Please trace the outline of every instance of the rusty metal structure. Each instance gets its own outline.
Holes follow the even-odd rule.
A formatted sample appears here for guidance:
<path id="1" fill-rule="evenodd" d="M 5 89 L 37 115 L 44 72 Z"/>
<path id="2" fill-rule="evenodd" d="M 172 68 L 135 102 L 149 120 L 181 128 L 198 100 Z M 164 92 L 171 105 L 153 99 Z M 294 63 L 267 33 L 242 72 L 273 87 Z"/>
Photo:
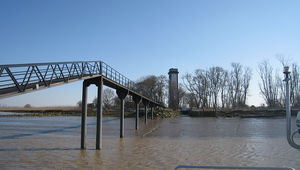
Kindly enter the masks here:
<path id="1" fill-rule="evenodd" d="M 136 105 L 136 131 L 139 126 L 139 105 L 142 101 L 146 110 L 145 123 L 147 123 L 147 107 L 151 107 L 151 117 L 153 120 L 153 107 L 164 107 L 159 103 L 149 98 L 138 93 L 134 89 L 135 83 L 102 61 L 79 61 L 75 62 L 45 63 L 16 64 L 14 65 L 0 65 L 0 98 L 27 93 L 37 90 L 65 84 L 71 82 L 83 80 L 82 99 L 82 110 L 81 133 L 81 149 L 86 149 L 86 135 L 87 125 L 86 121 L 87 113 L 87 91 L 89 85 L 94 84 L 98 87 L 97 116 L 96 143 L 96 149 L 101 149 L 102 145 L 102 109 L 103 85 L 116 89 L 116 92 L 121 102 L 120 111 L 120 137 L 124 138 L 124 100 L 127 95 L 131 96 Z"/>

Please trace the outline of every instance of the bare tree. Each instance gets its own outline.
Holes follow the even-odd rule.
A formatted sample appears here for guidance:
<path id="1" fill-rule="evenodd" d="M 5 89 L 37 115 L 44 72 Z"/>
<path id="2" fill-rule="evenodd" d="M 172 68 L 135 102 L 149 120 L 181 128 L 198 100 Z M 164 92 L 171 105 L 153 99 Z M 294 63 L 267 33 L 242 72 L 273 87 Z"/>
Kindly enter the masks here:
<path id="1" fill-rule="evenodd" d="M 291 71 L 290 90 L 290 97 L 291 103 L 293 107 L 298 106 L 300 106 L 300 76 L 299 78 L 300 69 L 298 65 L 296 63 L 290 64 L 292 60 L 292 59 L 287 57 L 284 55 L 277 55 L 277 58 L 284 68 L 284 66 L 290 66 L 291 64 Z M 279 89 L 279 101 L 282 105 L 286 104 L 284 103 L 285 97 L 284 84 L 281 79 L 282 79 L 281 76 L 276 75 L 277 83 L 277 85 Z"/>
<path id="2" fill-rule="evenodd" d="M 228 81 L 229 77 L 228 72 L 224 70 L 221 75 L 220 88 L 220 94 L 221 98 L 222 108 L 225 108 L 226 102 L 227 98 L 228 100 L 229 84 L 229 79 Z"/>
<path id="3" fill-rule="evenodd" d="M 211 84 L 210 84 L 212 103 L 213 108 L 215 108 L 215 110 L 218 106 L 218 98 L 221 84 L 222 80 L 221 80 L 223 72 L 224 72 L 223 68 L 219 67 L 211 67 L 209 70 L 209 79 Z"/>
<path id="4" fill-rule="evenodd" d="M 259 84 L 260 91 L 266 103 L 269 107 L 274 107 L 278 105 L 278 86 L 276 86 L 276 83 L 273 77 L 273 68 L 269 63 L 267 60 L 264 61 L 258 65 L 258 70 L 260 77 L 261 82 Z"/>
<path id="5" fill-rule="evenodd" d="M 114 98 L 116 97 L 115 93 L 112 89 L 106 88 L 103 91 L 103 109 L 106 110 L 110 109 L 114 104 Z M 94 108 L 95 107 L 97 107 L 97 97 L 95 97 L 93 101 Z"/>
<path id="6" fill-rule="evenodd" d="M 232 80 L 232 84 L 234 92 L 233 97 L 233 105 L 234 107 L 239 106 L 242 102 L 242 70 L 242 65 L 238 63 L 233 63 L 231 64 L 232 68 L 231 75 Z"/>
<path id="7" fill-rule="evenodd" d="M 199 69 L 195 71 L 195 75 L 190 75 L 192 74 L 187 73 L 182 77 L 185 87 L 190 94 L 190 99 L 194 99 L 189 101 L 191 102 L 192 100 L 194 104 L 195 102 L 196 107 L 199 108 L 201 104 L 203 108 L 205 104 L 204 104 L 207 99 L 206 98 L 207 96 L 205 95 L 207 90 L 207 81 L 205 75 L 205 71 L 200 69 Z"/>
<path id="8" fill-rule="evenodd" d="M 114 91 L 111 89 L 107 88 L 103 90 L 103 101 L 104 109 L 106 109 L 106 110 L 111 108 L 113 106 L 114 102 L 114 100 L 113 100 L 115 96 L 116 96 Z"/>
<path id="9" fill-rule="evenodd" d="M 282 106 L 281 107 L 285 105 L 285 86 L 282 76 L 281 76 L 278 74 L 277 73 L 275 78 L 276 78 L 275 82 L 276 80 L 276 85 L 278 89 L 278 105 Z"/>
<path id="10" fill-rule="evenodd" d="M 183 82 L 185 87 L 189 93 L 188 96 L 189 96 L 188 99 L 189 101 L 188 102 L 190 106 L 190 107 L 194 107 L 191 105 L 194 105 L 194 104 L 191 103 L 195 103 L 195 106 L 195 107 L 199 108 L 200 98 L 200 96 L 193 78 L 191 74 L 187 73 L 182 77 Z"/>
<path id="11" fill-rule="evenodd" d="M 291 95 L 291 100 L 292 106 L 300 106 L 300 79 L 299 81 L 300 77 L 299 76 L 300 70 L 299 66 L 295 63 L 293 64 L 292 65 L 291 82 L 291 92 L 290 97 Z"/>
<path id="12" fill-rule="evenodd" d="M 182 78 L 186 89 L 188 93 L 190 93 L 189 97 L 192 98 L 198 109 L 199 108 L 206 108 L 210 107 L 215 109 L 220 106 L 223 108 L 226 107 L 230 107 L 245 106 L 246 101 L 252 73 L 250 68 L 247 67 L 243 68 L 241 64 L 237 63 L 232 63 L 232 69 L 229 75 L 229 72 L 220 67 L 212 67 L 206 70 L 198 69 L 192 74 L 186 73 Z M 218 103 L 221 102 L 221 105 Z"/>
<path id="13" fill-rule="evenodd" d="M 185 105 L 185 100 L 187 100 L 186 97 L 186 93 L 183 87 L 182 86 L 184 85 L 180 84 L 179 83 L 178 94 L 179 102 L 179 106 L 182 107 Z"/>
<path id="14" fill-rule="evenodd" d="M 245 67 L 244 70 L 243 78 L 242 89 L 243 94 L 242 95 L 242 105 L 246 105 L 246 102 L 249 88 L 250 84 L 251 77 L 252 75 L 252 71 L 249 67 Z"/>

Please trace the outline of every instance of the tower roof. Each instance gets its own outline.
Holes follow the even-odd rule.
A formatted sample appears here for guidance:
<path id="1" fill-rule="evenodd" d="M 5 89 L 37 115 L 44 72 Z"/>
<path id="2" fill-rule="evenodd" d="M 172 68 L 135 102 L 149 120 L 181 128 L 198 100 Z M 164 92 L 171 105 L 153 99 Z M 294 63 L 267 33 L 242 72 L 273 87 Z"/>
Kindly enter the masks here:
<path id="1" fill-rule="evenodd" d="M 179 73 L 177 68 L 170 68 L 169 71 L 168 75 L 169 74 L 175 74 L 173 73 L 178 74 Z"/>

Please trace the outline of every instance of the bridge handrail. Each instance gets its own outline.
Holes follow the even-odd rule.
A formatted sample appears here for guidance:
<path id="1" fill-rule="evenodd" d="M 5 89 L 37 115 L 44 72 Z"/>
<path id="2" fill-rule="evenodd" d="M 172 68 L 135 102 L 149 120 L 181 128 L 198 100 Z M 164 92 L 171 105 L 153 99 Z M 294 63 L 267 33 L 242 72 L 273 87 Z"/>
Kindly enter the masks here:
<path id="1" fill-rule="evenodd" d="M 37 89 L 41 86 L 49 87 L 52 84 L 66 82 L 73 80 L 100 75 L 104 76 L 109 79 L 117 83 L 130 89 L 132 89 L 135 87 L 135 83 L 125 76 L 104 62 L 102 61 L 74 61 L 72 62 L 59 62 L 37 63 L 15 64 L 0 65 L 0 97 L 8 93 L 17 92 L 24 92 L 29 89 Z"/>

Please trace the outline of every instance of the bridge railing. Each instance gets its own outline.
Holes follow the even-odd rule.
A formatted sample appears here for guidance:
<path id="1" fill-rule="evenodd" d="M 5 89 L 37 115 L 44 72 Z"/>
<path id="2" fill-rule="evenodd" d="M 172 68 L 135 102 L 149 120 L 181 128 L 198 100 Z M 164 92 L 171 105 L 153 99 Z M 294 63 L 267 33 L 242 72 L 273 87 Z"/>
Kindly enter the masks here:
<path id="1" fill-rule="evenodd" d="M 113 81 L 118 83 L 121 85 L 131 89 L 135 86 L 135 83 L 117 71 L 107 64 L 101 61 L 80 61 L 76 62 L 72 62 L 50 63 L 33 63 L 27 64 L 5 65 L 0 65 L 0 97 L 12 93 L 20 93 L 30 89 L 33 90 L 38 89 L 41 87 L 49 87 L 53 84 L 65 83 L 71 81 L 77 80 L 83 78 L 91 77 L 99 75 L 102 75 Z"/>
<path id="2" fill-rule="evenodd" d="M 130 89 L 134 89 L 133 88 L 135 85 L 136 84 L 125 76 L 120 73 L 107 64 L 103 62 L 101 62 L 101 69 L 102 67 L 101 71 L 102 75 L 122 85 Z"/>

